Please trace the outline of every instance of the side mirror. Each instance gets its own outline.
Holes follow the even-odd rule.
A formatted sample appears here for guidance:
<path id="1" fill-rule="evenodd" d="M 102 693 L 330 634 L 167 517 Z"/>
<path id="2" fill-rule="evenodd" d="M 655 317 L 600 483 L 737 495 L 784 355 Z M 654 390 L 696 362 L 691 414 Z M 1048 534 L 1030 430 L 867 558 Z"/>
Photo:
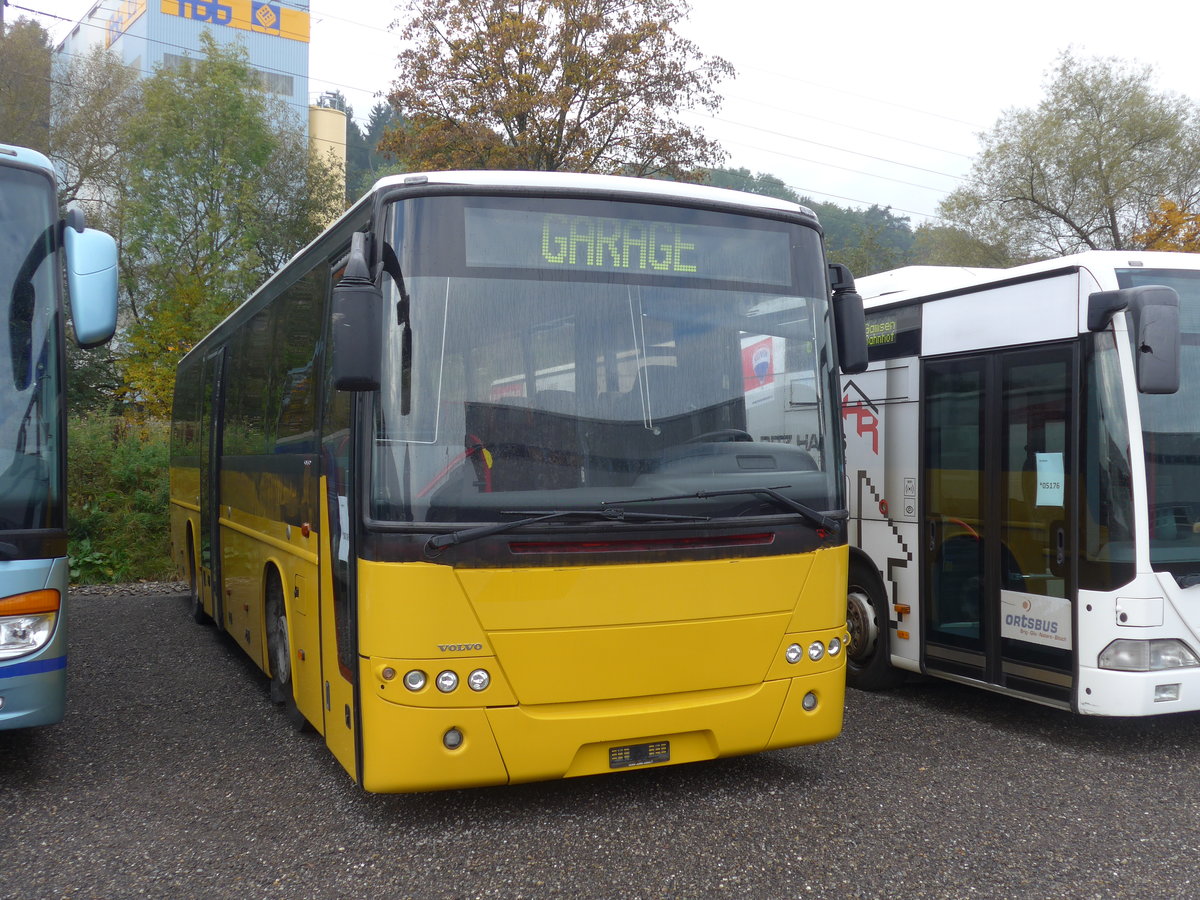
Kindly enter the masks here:
<path id="1" fill-rule="evenodd" d="M 332 304 L 332 373 L 335 389 L 345 391 L 374 391 L 380 388 L 382 364 L 381 341 L 382 289 L 371 280 L 366 251 L 366 234 L 359 232 L 353 235 L 350 255 L 342 278 L 333 289 Z"/>
<path id="2" fill-rule="evenodd" d="M 1180 388 L 1181 366 L 1179 296 L 1173 288 L 1162 286 L 1145 286 L 1133 289 L 1136 293 L 1130 304 L 1134 335 L 1133 343 L 1138 391 L 1148 394 L 1175 394 Z"/>
<path id="3" fill-rule="evenodd" d="M 1088 297 L 1088 327 L 1090 331 L 1103 331 L 1118 312 L 1128 309 L 1130 313 L 1138 392 L 1150 394 L 1173 394 L 1179 390 L 1180 378 L 1179 302 L 1178 293 L 1168 286 L 1144 285 L 1115 291 L 1095 292 Z"/>
<path id="4" fill-rule="evenodd" d="M 855 290 L 853 277 L 846 266 L 839 264 L 829 264 L 829 272 L 832 295 L 832 307 L 840 368 L 843 374 L 857 374 L 867 370 L 868 364 L 865 313 L 863 299 Z"/>
<path id="5" fill-rule="evenodd" d="M 84 348 L 91 348 L 107 342 L 115 331 L 117 316 L 118 257 L 116 242 L 109 234 L 93 229 L 78 229 L 69 223 L 63 228 L 66 259 L 67 283 L 71 311 L 77 343 Z"/>

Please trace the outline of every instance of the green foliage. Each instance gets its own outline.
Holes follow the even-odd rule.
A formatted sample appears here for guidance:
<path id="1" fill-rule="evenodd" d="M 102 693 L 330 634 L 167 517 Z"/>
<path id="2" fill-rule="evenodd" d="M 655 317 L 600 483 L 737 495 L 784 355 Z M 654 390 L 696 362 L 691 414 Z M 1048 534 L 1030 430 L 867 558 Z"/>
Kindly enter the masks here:
<path id="1" fill-rule="evenodd" d="M 796 203 L 801 202 L 798 194 L 778 177 L 767 173 L 752 174 L 749 169 L 743 168 L 715 168 L 706 171 L 706 180 L 711 186 L 754 193 Z"/>
<path id="2" fill-rule="evenodd" d="M 982 151 L 974 163 L 968 184 L 945 198 L 939 210 L 942 219 L 984 244 L 1003 248 L 1010 257 L 1046 257 L 1089 249 L 1128 249 L 1138 246 L 1134 236 L 1147 230 L 1151 213 L 1166 199 L 1185 208 L 1200 191 L 1200 107 L 1186 97 L 1153 90 L 1153 70 L 1116 59 L 1078 60 L 1068 52 L 1062 55 L 1037 108 L 1007 110 L 990 132 L 982 135 Z"/>
<path id="3" fill-rule="evenodd" d="M 677 119 L 682 110 L 717 111 L 722 100 L 716 85 L 733 74 L 732 66 L 718 58 L 707 58 L 674 30 L 689 10 L 684 0 L 465 0 L 407 0 L 396 86 L 388 100 L 411 120 L 411 127 L 393 128 L 384 139 L 383 149 L 414 168 L 477 168 L 614 173 L 691 180 L 725 156 L 717 145 Z"/>
<path id="4" fill-rule="evenodd" d="M 128 163 L 121 134 L 141 108 L 141 86 L 138 72 L 125 64 L 114 52 L 96 46 L 84 54 L 57 57 L 54 67 L 54 89 L 50 119 L 50 155 L 56 164 L 60 181 L 59 202 L 62 209 L 75 202 L 86 208 L 90 226 L 108 227 L 113 215 L 113 200 L 121 194 Z"/>
<path id="5" fill-rule="evenodd" d="M 77 583 L 94 583 L 170 579 L 172 571 L 168 548 L 169 450 L 168 429 L 165 424 L 124 418 L 86 417 L 73 416 L 68 423 L 68 521 L 69 551 L 72 579 Z"/>
<path id="6" fill-rule="evenodd" d="M 124 138 L 132 169 L 117 210 L 122 237 L 121 282 L 133 320 L 124 336 L 122 369 L 126 387 L 150 415 L 164 418 L 170 407 L 174 365 L 179 358 L 323 228 L 331 213 L 345 207 L 336 171 L 311 154 L 303 132 L 284 104 L 265 95 L 241 45 L 220 46 L 206 32 L 201 36 L 202 56 L 179 68 L 161 68 L 143 84 L 143 109 L 126 127 Z"/>
<path id="7" fill-rule="evenodd" d="M 32 20 L 23 17 L 0 28 L 0 142 L 28 147 L 46 153 L 50 151 L 49 128 L 51 57 L 52 50 L 48 33 Z"/>

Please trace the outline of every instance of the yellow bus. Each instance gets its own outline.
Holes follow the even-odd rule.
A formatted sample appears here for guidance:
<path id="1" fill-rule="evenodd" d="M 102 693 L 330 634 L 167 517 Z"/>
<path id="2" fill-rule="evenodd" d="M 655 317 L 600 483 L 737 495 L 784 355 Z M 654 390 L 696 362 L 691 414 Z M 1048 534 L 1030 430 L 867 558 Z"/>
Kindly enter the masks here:
<path id="1" fill-rule="evenodd" d="M 826 265 L 818 220 L 803 206 L 738 192 L 640 179 L 547 173 L 449 172 L 385 178 L 188 353 L 178 366 L 170 468 L 172 552 L 182 578 L 192 585 L 196 617 L 228 632 L 271 679 L 273 697 L 299 723 L 312 725 L 356 782 L 369 791 L 402 792 L 514 783 L 703 760 L 827 740 L 840 734 L 845 680 L 846 610 L 845 480 L 837 375 L 867 365 L 862 304 L 845 269 Z"/>

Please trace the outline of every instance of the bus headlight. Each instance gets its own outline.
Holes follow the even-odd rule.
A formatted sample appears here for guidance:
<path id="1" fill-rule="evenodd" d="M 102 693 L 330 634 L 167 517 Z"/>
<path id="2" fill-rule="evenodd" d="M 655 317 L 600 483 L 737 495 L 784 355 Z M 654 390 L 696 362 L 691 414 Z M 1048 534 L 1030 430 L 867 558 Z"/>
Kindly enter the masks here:
<path id="1" fill-rule="evenodd" d="M 43 614 L 16 616 L 0 618 L 0 659 L 8 659 L 34 652 L 47 644 L 53 634 L 57 616 L 56 612 Z"/>
<path id="2" fill-rule="evenodd" d="M 1109 644 L 1100 654 L 1098 662 L 1100 668 L 1123 671 L 1157 671 L 1176 668 L 1200 666 L 1200 658 L 1183 642 L 1177 639 L 1134 640 L 1130 639 L 1118 639 Z"/>
<path id="3" fill-rule="evenodd" d="M 825 653 L 825 646 L 819 641 L 814 641 L 810 646 L 808 650 L 808 656 L 813 661 L 818 661 L 822 659 Z"/>
<path id="4" fill-rule="evenodd" d="M 473 691 L 478 692 L 485 690 L 490 685 L 490 675 L 486 670 L 481 668 L 472 671 L 469 675 L 467 680 L 469 688 Z"/>
<path id="5" fill-rule="evenodd" d="M 31 653 L 44 647 L 53 635 L 61 600 L 57 590 L 45 589 L 8 597 L 0 599 L 0 659 L 8 659 Z"/>
<path id="6" fill-rule="evenodd" d="M 799 644 L 790 644 L 785 651 L 785 658 L 789 664 L 797 664 L 803 655 L 803 650 Z"/>
<path id="7" fill-rule="evenodd" d="M 836 656 L 841 652 L 842 644 L 840 638 L 836 637 L 830 639 L 828 647 L 828 652 L 830 656 Z"/>
<path id="8" fill-rule="evenodd" d="M 438 690 L 444 693 L 449 693 L 455 690 L 458 686 L 459 680 L 457 674 L 450 670 L 444 670 L 437 676 L 436 683 Z"/>

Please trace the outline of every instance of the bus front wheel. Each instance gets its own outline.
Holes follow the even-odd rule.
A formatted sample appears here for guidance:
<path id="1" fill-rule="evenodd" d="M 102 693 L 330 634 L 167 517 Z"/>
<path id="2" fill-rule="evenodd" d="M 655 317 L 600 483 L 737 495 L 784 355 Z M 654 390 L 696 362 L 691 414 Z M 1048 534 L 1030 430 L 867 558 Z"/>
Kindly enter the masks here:
<path id="1" fill-rule="evenodd" d="M 874 691 L 896 686 L 903 680 L 903 673 L 891 666 L 889 644 L 889 619 L 887 611 L 885 590 L 873 568 L 859 560 L 851 559 L 847 590 L 847 628 L 850 638 L 847 654 L 847 685 L 862 690 Z"/>
<path id="2" fill-rule="evenodd" d="M 290 642 L 285 599 L 282 581 L 277 570 L 272 568 L 267 578 L 265 602 L 265 620 L 267 639 L 267 652 L 270 669 L 270 694 L 272 702 L 283 707 L 286 717 L 296 728 L 301 729 L 307 724 L 295 701 L 293 689 Z"/>

